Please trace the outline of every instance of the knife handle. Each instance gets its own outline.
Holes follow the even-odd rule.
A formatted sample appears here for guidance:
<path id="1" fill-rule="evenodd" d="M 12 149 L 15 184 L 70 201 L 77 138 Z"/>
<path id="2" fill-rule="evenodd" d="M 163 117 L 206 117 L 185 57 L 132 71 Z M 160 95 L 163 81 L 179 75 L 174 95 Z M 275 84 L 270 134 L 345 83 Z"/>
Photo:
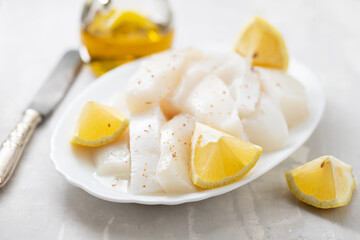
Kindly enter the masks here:
<path id="1" fill-rule="evenodd" d="M 27 144 L 35 129 L 42 119 L 40 113 L 32 109 L 27 109 L 24 113 L 22 119 L 18 122 L 16 126 L 10 133 L 7 138 L 3 143 L 0 148 L 0 188 L 4 186 L 7 182 L 11 176 L 21 156 L 23 151 Z"/>

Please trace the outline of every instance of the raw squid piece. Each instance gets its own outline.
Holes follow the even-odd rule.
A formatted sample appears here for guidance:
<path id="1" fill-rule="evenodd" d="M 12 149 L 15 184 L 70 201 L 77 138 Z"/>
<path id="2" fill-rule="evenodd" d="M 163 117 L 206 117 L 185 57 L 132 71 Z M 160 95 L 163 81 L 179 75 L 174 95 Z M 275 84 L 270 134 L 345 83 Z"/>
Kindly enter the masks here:
<path id="1" fill-rule="evenodd" d="M 176 116 L 164 125 L 161 130 L 161 155 L 156 174 L 158 180 L 160 184 L 167 193 L 181 193 L 194 192 L 196 189 L 190 178 L 189 166 L 191 154 L 191 143 L 190 143 L 195 123 L 194 119 L 188 115 L 181 114 Z"/>
<path id="2" fill-rule="evenodd" d="M 245 74 L 245 72 L 249 71 L 250 67 L 246 62 L 244 58 L 238 54 L 236 53 L 229 53 L 231 54 L 222 55 L 218 55 L 217 58 L 222 59 L 222 63 L 215 69 L 214 74 L 223 80 L 226 85 L 230 85 L 235 78 Z"/>
<path id="3" fill-rule="evenodd" d="M 229 90 L 222 80 L 215 75 L 211 75 L 198 84 L 192 91 L 187 100 L 185 106 L 185 111 L 195 117 L 196 121 L 206 124 L 224 131 L 241 138 L 243 131 L 242 125 L 235 104 L 234 100 L 231 95 Z"/>
<path id="4" fill-rule="evenodd" d="M 130 176 L 130 160 L 129 143 L 128 145 L 129 139 L 129 133 L 127 130 L 122 136 L 114 142 L 104 146 L 93 149 L 93 157 L 94 157 L 97 169 L 96 173 L 99 175 L 108 176 L 117 176 L 121 178 L 128 179 Z"/>
<path id="5" fill-rule="evenodd" d="M 244 130 L 250 142 L 260 146 L 266 151 L 270 151 L 282 148 L 288 136 L 288 129 L 285 118 L 278 105 L 271 100 L 266 94 L 262 94 L 256 110 L 253 114 L 246 118 L 242 119 Z"/>
<path id="6" fill-rule="evenodd" d="M 130 142 L 131 164 L 131 172 L 130 191 L 134 194 L 141 194 L 162 192 L 163 190 L 156 177 L 156 172 L 160 156 L 160 128 L 165 122 L 165 118 L 160 108 L 158 106 L 143 113 L 132 116 L 129 127 L 130 133 Z"/>
<path id="7" fill-rule="evenodd" d="M 302 84 L 285 72 L 284 71 L 261 68 L 256 68 L 259 74 L 259 78 L 261 82 L 263 89 L 276 103 L 278 103 L 285 117 L 287 123 L 289 127 L 290 127 L 304 120 L 308 116 L 309 112 L 307 102 L 307 98 L 305 90 Z"/>
<path id="8" fill-rule="evenodd" d="M 156 105 L 174 89 L 178 83 L 189 61 L 202 58 L 202 53 L 196 50 L 188 49 L 189 50 L 177 51 L 169 51 L 155 55 L 144 62 L 141 65 L 137 72 L 133 75 L 129 81 L 126 95 L 127 107 L 131 113 L 137 113 L 153 107 Z"/>
<path id="9" fill-rule="evenodd" d="M 234 79 L 231 84 L 229 88 L 233 97 L 234 97 L 236 105 L 240 118 L 243 118 L 248 116 L 255 112 L 257 104 L 259 100 L 261 91 L 260 84 L 257 74 L 248 69 L 239 76 Z"/>
<path id="10" fill-rule="evenodd" d="M 201 81 L 207 76 L 213 72 L 217 67 L 218 63 L 211 58 L 206 58 L 206 59 L 199 61 L 192 62 L 186 70 L 183 75 L 176 89 L 169 94 L 161 103 L 161 106 L 166 116 L 170 118 L 178 114 L 182 111 L 184 107 L 184 103 L 189 95 L 192 89 Z"/>

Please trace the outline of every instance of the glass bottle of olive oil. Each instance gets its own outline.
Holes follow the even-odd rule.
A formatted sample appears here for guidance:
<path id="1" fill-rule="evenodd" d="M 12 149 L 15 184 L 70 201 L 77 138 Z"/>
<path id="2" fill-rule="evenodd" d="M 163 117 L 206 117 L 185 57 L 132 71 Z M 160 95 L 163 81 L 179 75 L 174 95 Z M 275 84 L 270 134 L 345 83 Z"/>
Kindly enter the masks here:
<path id="1" fill-rule="evenodd" d="M 140 57 L 148 55 L 165 50 L 171 47 L 174 32 L 172 24 L 172 16 L 167 0 L 117 0 L 93 0 L 86 3 L 83 12 L 81 30 L 81 36 L 82 46 L 80 50 L 82 58 L 85 62 L 88 62 L 93 70 L 97 75 L 101 75 L 115 67 Z"/>

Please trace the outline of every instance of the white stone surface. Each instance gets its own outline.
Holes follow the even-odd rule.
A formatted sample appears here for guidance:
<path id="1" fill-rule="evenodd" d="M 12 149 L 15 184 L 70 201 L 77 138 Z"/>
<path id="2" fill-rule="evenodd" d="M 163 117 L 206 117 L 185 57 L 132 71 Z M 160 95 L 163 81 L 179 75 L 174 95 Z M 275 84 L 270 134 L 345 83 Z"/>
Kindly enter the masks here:
<path id="1" fill-rule="evenodd" d="M 49 160 L 50 138 L 56 123 L 66 106 L 85 87 L 95 79 L 85 67 L 69 94 L 51 118 L 38 129 L 26 151 L 13 177 L 6 187 L 0 190 L 0 239 L 214 239 L 360 239 L 360 203 L 359 199 L 360 169 L 359 127 L 360 117 L 359 107 L 360 71 L 359 59 L 360 49 L 360 2 L 355 0 L 333 1 L 318 0 L 296 1 L 278 0 L 274 1 L 200 0 L 172 0 L 176 21 L 176 47 L 208 43 L 232 44 L 242 23 L 251 15 L 258 14 L 269 20 L 283 33 L 291 55 L 305 63 L 318 75 L 324 86 L 327 97 L 327 104 L 323 119 L 314 134 L 305 145 L 286 161 L 254 182 L 230 193 L 203 201 L 175 206 L 145 206 L 134 204 L 115 204 L 98 199 L 67 183 L 65 179 L 56 173 Z M 65 0 L 61 1 L 47 0 L 20 1 L 0 0 L 0 140 L 2 141 L 18 119 L 22 112 L 65 50 L 79 46 L 79 23 L 82 1 Z M 323 154 L 331 154 L 352 165 L 358 185 L 348 206 L 331 210 L 319 210 L 297 201 L 287 187 L 284 175 L 286 171 Z"/>

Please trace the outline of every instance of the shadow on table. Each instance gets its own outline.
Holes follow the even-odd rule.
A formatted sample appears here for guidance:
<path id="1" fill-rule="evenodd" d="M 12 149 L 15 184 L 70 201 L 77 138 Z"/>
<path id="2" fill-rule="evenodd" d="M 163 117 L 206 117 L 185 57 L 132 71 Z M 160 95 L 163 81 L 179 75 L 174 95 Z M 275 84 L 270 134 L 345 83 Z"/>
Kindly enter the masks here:
<path id="1" fill-rule="evenodd" d="M 356 203 L 358 199 L 357 189 L 355 187 L 351 201 L 347 205 L 338 208 L 328 209 L 323 209 L 317 208 L 302 202 L 295 197 L 290 191 L 285 196 L 287 200 L 293 202 L 301 209 L 309 214 L 312 214 L 322 218 L 330 221 L 339 225 L 343 228 L 351 229 L 353 231 L 360 233 L 359 224 L 355 219 L 360 215 L 360 210 Z"/>
<path id="2" fill-rule="evenodd" d="M 88 194 L 82 190 L 69 185 L 65 192 L 66 220 L 66 224 L 65 231 L 72 231 L 70 222 L 76 222 L 82 226 L 75 227 L 77 232 L 81 231 L 86 232 L 91 236 L 101 236 L 104 240 L 108 235 L 110 239 L 138 239 L 142 238 L 159 239 L 187 239 L 196 237 L 203 232 L 207 236 L 211 236 L 213 232 L 219 235 L 219 230 L 224 230 L 225 223 L 221 223 L 229 214 L 228 206 L 232 201 L 230 193 L 203 201 L 172 206 L 159 205 L 151 206 L 136 204 L 125 204 L 108 202 L 94 197 Z M 233 231 L 221 233 L 234 238 L 239 232 L 235 230 L 239 227 L 234 225 Z M 232 217 L 235 214 L 230 213 Z M 195 227 L 197 232 L 194 231 Z"/>

